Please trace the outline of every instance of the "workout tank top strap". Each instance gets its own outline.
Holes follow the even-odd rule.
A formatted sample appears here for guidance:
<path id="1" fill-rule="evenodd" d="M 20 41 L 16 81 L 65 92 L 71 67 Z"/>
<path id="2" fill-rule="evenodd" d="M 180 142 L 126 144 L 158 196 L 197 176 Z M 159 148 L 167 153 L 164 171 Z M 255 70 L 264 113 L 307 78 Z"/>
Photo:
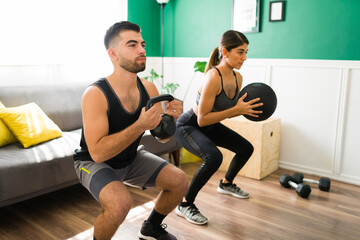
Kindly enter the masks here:
<path id="1" fill-rule="evenodd" d="M 212 68 L 216 69 L 218 73 L 221 78 L 221 82 L 222 90 L 224 89 L 223 84 L 223 80 L 222 75 L 218 68 L 216 67 L 214 67 Z M 233 69 L 233 74 L 235 78 L 236 88 L 236 92 L 238 90 L 238 86 L 236 74 L 234 70 Z"/>
<path id="2" fill-rule="evenodd" d="M 235 76 L 236 88 L 236 94 L 238 91 L 238 86 L 236 74 L 234 70 L 233 69 L 234 78 Z"/>
<path id="3" fill-rule="evenodd" d="M 102 78 L 92 84 L 93 85 L 98 87 L 103 93 L 107 101 L 108 105 L 107 115 L 109 116 L 110 114 L 110 109 L 112 108 L 111 104 L 112 105 L 117 102 L 117 98 L 116 97 L 113 93 L 112 89 L 111 89 L 109 84 L 106 78 Z M 113 107 L 115 107 L 114 105 Z"/>
<path id="4" fill-rule="evenodd" d="M 212 68 L 216 69 L 219 74 L 220 78 L 221 78 L 221 82 L 222 90 L 224 89 L 223 86 L 223 80 L 222 75 L 218 68 L 216 67 L 214 67 Z"/>

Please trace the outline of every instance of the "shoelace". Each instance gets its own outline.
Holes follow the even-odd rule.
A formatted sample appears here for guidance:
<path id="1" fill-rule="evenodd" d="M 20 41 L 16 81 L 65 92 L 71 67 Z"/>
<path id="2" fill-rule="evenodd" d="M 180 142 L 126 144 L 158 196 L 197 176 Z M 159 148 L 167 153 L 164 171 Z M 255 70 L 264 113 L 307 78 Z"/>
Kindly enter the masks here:
<path id="1" fill-rule="evenodd" d="M 232 190 L 233 188 L 235 192 L 238 192 L 242 190 L 238 187 L 237 186 L 236 184 L 232 184 L 231 186 Z"/>
<path id="2" fill-rule="evenodd" d="M 233 188 L 235 192 L 242 193 L 244 196 L 247 195 L 249 194 L 245 191 L 243 190 L 240 189 L 242 188 L 237 187 L 236 184 L 232 184 L 231 188 Z"/>
<path id="3" fill-rule="evenodd" d="M 195 204 L 191 204 L 190 206 L 191 208 L 190 209 L 190 213 L 193 215 L 197 215 L 195 214 L 199 213 L 199 211 L 197 207 L 196 208 Z"/>

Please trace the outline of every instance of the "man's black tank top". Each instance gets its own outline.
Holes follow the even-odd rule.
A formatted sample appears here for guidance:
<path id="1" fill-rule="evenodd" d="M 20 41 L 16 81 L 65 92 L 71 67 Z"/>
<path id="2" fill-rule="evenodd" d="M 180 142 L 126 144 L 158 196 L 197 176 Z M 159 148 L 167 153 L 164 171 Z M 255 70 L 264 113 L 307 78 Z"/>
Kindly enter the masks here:
<path id="1" fill-rule="evenodd" d="M 122 105 L 118 97 L 110 85 L 106 78 L 102 78 L 91 85 L 96 86 L 102 91 L 106 98 L 108 103 L 108 112 L 107 110 L 109 129 L 109 135 L 120 131 L 126 128 L 135 122 L 139 118 L 142 108 L 146 106 L 146 104 L 149 99 L 149 95 L 139 78 L 137 78 L 137 83 L 140 94 L 140 100 L 139 105 L 135 112 L 131 113 L 127 112 Z M 129 146 L 119 154 L 105 162 L 114 168 L 122 168 L 126 166 L 132 162 L 135 158 L 137 153 L 137 148 L 143 134 L 142 134 Z M 84 131 L 82 127 L 82 132 L 81 139 L 80 143 L 81 149 L 75 151 L 74 158 L 76 160 L 92 160 L 92 159 L 89 153 L 84 135 Z"/>

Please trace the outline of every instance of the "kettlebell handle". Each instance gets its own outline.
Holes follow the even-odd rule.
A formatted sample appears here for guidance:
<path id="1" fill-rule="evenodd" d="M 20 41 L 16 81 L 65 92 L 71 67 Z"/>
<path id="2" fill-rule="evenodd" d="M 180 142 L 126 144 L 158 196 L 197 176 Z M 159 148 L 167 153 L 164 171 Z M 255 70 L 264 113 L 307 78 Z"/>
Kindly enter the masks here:
<path id="1" fill-rule="evenodd" d="M 146 105 L 146 110 L 150 109 L 155 103 L 163 101 L 170 101 L 174 100 L 174 97 L 172 95 L 168 94 L 162 94 L 164 95 L 159 95 L 151 98 L 149 99 Z"/>

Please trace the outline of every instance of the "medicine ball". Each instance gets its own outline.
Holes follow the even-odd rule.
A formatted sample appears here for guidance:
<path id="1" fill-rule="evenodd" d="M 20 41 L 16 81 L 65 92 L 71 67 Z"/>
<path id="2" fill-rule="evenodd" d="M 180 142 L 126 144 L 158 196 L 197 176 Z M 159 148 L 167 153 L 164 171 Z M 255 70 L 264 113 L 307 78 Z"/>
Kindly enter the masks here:
<path id="1" fill-rule="evenodd" d="M 244 98 L 244 102 L 247 102 L 251 100 L 256 98 L 260 98 L 260 101 L 256 102 L 257 103 L 263 103 L 263 106 L 258 107 L 253 109 L 258 111 L 262 111 L 263 112 L 257 116 L 259 117 L 253 117 L 248 115 L 244 115 L 244 117 L 250 120 L 255 121 L 262 121 L 268 119 L 274 112 L 277 106 L 277 98 L 275 93 L 271 87 L 266 84 L 258 82 L 254 83 L 251 83 L 246 86 L 241 90 L 239 95 L 240 97 L 247 93 L 247 95 L 245 99 Z"/>

